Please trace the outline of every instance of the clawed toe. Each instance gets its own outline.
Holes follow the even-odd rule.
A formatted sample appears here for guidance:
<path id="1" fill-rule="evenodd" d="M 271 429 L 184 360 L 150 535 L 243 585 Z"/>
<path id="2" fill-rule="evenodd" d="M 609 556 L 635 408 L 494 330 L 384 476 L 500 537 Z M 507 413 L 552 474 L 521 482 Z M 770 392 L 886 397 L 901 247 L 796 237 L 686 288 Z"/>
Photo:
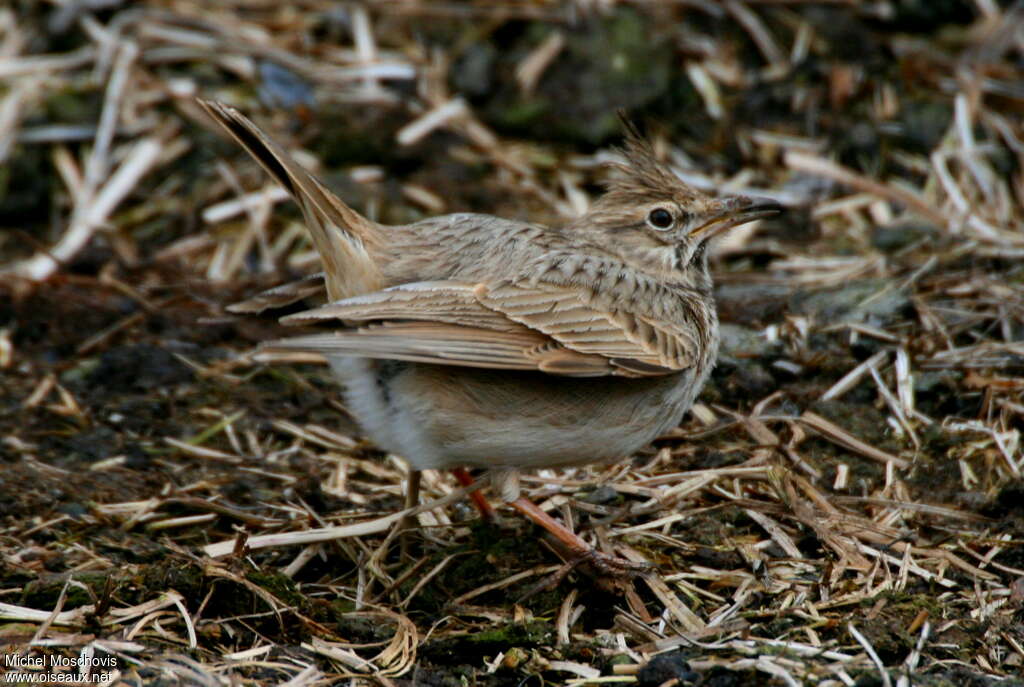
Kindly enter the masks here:
<path id="1" fill-rule="evenodd" d="M 595 572 L 608 577 L 622 577 L 631 579 L 639 575 L 653 570 L 655 566 L 646 562 L 637 562 L 601 552 L 595 549 L 591 549 L 582 556 L 576 565 L 583 564 L 592 566 Z"/>
<path id="2" fill-rule="evenodd" d="M 568 561 L 569 569 L 578 568 L 587 575 L 592 578 L 597 586 L 606 591 L 617 593 L 623 593 L 635 578 L 653 570 L 654 566 L 644 562 L 636 562 L 601 552 L 592 548 L 577 556 L 575 560 Z"/>
<path id="3" fill-rule="evenodd" d="M 597 587 L 610 593 L 621 594 L 626 592 L 635 578 L 653 571 L 655 566 L 645 562 L 636 562 L 601 552 L 593 548 L 588 548 L 583 551 L 570 551 L 555 539 L 554 547 L 559 555 L 565 562 L 558 570 L 542 579 L 519 598 L 517 602 L 522 602 L 541 591 L 545 591 L 555 588 L 573 569 L 578 569 L 592 579 Z"/>
<path id="4" fill-rule="evenodd" d="M 589 544 L 527 499 L 521 497 L 507 502 L 513 507 L 547 530 L 553 547 L 566 564 L 527 593 L 527 596 L 556 585 L 572 570 L 578 567 L 586 574 L 592 578 L 599 587 L 611 592 L 621 593 L 628 589 L 633 578 L 650 570 L 654 567 L 646 563 L 635 562 L 597 551 Z"/>

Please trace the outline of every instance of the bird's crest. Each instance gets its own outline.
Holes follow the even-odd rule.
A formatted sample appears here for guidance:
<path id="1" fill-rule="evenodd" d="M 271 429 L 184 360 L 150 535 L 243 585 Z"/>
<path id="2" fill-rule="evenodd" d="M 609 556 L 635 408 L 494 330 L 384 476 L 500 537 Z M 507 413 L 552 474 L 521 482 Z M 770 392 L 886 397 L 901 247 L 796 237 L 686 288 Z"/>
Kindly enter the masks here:
<path id="1" fill-rule="evenodd" d="M 626 200 L 637 202 L 662 199 L 667 195 L 680 200 L 688 199 L 700 195 L 698 191 L 686 184 L 664 164 L 660 162 L 650 142 L 640 134 L 635 124 L 620 110 L 619 117 L 625 131 L 624 144 L 616 150 L 625 158 L 625 162 L 611 162 L 606 165 L 611 172 L 605 184 L 607 191 L 605 197 L 611 202 L 620 202 Z"/>

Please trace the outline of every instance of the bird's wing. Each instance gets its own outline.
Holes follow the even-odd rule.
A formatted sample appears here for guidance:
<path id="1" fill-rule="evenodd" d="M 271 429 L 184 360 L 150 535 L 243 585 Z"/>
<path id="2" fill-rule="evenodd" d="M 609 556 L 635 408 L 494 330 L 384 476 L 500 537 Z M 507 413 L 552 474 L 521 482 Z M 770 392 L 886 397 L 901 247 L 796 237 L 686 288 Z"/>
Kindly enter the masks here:
<path id="1" fill-rule="evenodd" d="M 241 314 L 257 314 L 269 309 L 280 308 L 314 296 L 323 296 L 325 292 L 325 276 L 321 272 L 261 292 L 243 301 L 226 306 L 229 312 Z"/>
<path id="2" fill-rule="evenodd" d="M 321 353 L 510 369 L 530 369 L 568 376 L 655 376 L 674 372 L 693 365 L 695 344 L 682 327 L 633 314 L 595 306 L 588 291 L 576 287 L 547 284 L 483 283 L 476 284 L 454 281 L 439 281 L 408 284 L 343 300 L 282 319 L 286 324 L 310 324 L 333 320 L 345 325 L 333 332 L 289 339 L 271 345 L 276 348 L 301 349 Z"/>
<path id="3" fill-rule="evenodd" d="M 495 369 L 532 370 L 544 369 L 549 358 L 561 368 L 558 373 L 574 376 L 602 376 L 610 373 L 608 363 L 599 358 L 560 351 L 548 352 L 545 347 L 547 340 L 542 334 L 529 331 L 505 332 L 432 322 L 394 321 L 291 338 L 270 343 L 267 347 L 273 350 L 298 350 L 318 353 L 327 356 L 336 355 L 410 361 Z"/>
<path id="4" fill-rule="evenodd" d="M 663 374 L 687 368 L 695 364 L 696 343 L 681 324 L 601 305 L 590 290 L 571 285 L 538 284 L 524 285 L 507 281 L 492 285 L 477 286 L 477 297 L 483 305 L 534 330 L 542 332 L 566 348 L 580 353 L 601 356 L 610 360 L 616 367 L 630 369 L 639 374 Z"/>
<path id="5" fill-rule="evenodd" d="M 309 324 L 332 320 L 355 322 L 402 320 L 428 321 L 504 331 L 521 331 L 523 327 L 509 319 L 501 313 L 492 311 L 483 306 L 477 297 L 474 284 L 448 280 L 404 284 L 383 290 L 356 296 L 281 318 L 284 325 Z"/>

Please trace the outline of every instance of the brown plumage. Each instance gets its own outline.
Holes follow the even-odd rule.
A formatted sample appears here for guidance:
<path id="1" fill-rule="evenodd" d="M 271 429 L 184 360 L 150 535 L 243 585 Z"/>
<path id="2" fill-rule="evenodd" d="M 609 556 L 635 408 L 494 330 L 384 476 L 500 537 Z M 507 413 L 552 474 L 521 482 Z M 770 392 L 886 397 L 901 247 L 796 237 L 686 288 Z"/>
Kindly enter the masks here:
<path id="1" fill-rule="evenodd" d="M 288 324 L 334 323 L 332 331 L 273 342 L 272 347 L 323 353 L 346 388 L 346 403 L 375 443 L 406 458 L 415 469 L 475 466 L 501 469 L 506 501 L 517 502 L 515 469 L 584 463 L 626 456 L 681 420 L 707 378 L 717 353 L 718 329 L 704 247 L 721 230 L 779 211 L 775 202 L 738 197 L 716 199 L 688 186 L 657 161 L 649 145 L 628 129 L 623 163 L 614 165 L 606 192 L 587 213 L 560 229 L 477 214 L 446 215 L 403 226 L 382 226 L 359 215 L 318 182 L 246 118 L 230 107 L 205 101 L 202 106 L 297 200 L 322 260 L 328 304 L 284 319 Z M 250 313 L 306 297 L 316 289 L 316 278 L 263 294 L 234 309 Z"/>

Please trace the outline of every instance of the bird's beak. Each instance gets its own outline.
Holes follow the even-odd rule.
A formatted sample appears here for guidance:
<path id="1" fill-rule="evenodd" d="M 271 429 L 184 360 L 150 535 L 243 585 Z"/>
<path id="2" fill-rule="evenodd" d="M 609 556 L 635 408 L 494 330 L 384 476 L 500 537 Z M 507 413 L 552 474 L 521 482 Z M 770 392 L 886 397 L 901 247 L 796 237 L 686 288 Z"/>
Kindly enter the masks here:
<path id="1" fill-rule="evenodd" d="M 734 196 L 718 199 L 720 211 L 714 214 L 705 222 L 690 232 L 690 237 L 695 239 L 706 240 L 727 230 L 760 218 L 778 214 L 784 210 L 783 206 L 776 201 L 766 198 L 739 196 Z"/>

